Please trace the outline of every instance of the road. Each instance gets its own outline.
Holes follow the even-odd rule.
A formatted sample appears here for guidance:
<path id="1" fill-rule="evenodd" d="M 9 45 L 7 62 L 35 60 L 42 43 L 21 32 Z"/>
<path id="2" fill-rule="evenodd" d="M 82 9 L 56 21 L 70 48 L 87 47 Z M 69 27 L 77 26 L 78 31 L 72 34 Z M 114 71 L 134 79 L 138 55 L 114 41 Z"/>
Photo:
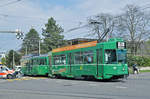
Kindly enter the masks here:
<path id="1" fill-rule="evenodd" d="M 77 80 L 53 79 L 47 78 L 33 77 L 35 78 L 30 77 L 26 77 L 21 79 L 7 80 L 0 79 L 0 99 L 149 99 L 150 97 L 150 73 L 141 73 L 143 74 L 135 75 L 130 75 L 127 80 L 121 80 L 105 82 L 103 81 L 93 81 Z"/>

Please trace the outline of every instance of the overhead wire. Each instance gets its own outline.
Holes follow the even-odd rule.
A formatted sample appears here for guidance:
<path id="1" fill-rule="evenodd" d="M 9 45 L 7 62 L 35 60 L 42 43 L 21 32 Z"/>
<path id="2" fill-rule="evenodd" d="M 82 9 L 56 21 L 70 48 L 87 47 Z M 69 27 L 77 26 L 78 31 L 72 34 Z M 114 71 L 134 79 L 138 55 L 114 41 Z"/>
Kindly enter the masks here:
<path id="1" fill-rule="evenodd" d="M 81 29 L 87 26 L 89 25 L 87 25 L 85 26 L 77 27 L 70 29 L 69 30 L 64 32 L 64 33 L 71 32 L 76 30 Z M 149 9 L 150 7 L 150 3 L 148 4 L 146 4 L 146 6 L 149 5 L 148 7 L 141 7 L 142 10 Z M 90 17 L 92 17 L 91 15 Z M 73 34 L 72 36 L 74 36 Z M 94 16 L 94 15 L 93 14 L 93 16 Z M 88 18 L 88 17 L 87 16 L 87 18 Z M 75 33 L 75 35 L 76 35 L 76 34 Z"/>
<path id="2" fill-rule="evenodd" d="M 69 35 L 68 33 L 69 38 L 80 37 L 80 38 L 85 37 L 85 34 L 87 38 L 88 37 L 90 32 L 93 32 L 91 31 L 86 31 L 84 32 L 80 32 Z"/>
<path id="3" fill-rule="evenodd" d="M 145 4 L 140 7 L 141 10 L 149 9 L 150 7 L 150 2 L 146 4 Z M 146 6 L 146 7 L 145 8 L 145 6 Z"/>
<path id="4" fill-rule="evenodd" d="M 2 16 L 6 18 L 7 17 L 12 17 L 10 18 L 14 17 L 27 18 L 32 19 L 35 18 L 33 19 L 37 18 L 35 19 L 45 20 L 46 18 L 39 17 L 29 16 L 22 16 L 12 15 L 0 13 L 0 16 Z"/>
<path id="5" fill-rule="evenodd" d="M 22 0 L 14 0 L 16 1 L 12 1 L 2 5 L 0 5 L 0 7 L 3 7 L 13 4 L 20 2 Z"/>
<path id="6" fill-rule="evenodd" d="M 68 30 L 63 32 L 62 34 L 71 32 L 79 29 L 85 28 L 89 25 L 87 24 L 83 25 L 78 27 L 72 28 Z"/>
<path id="7" fill-rule="evenodd" d="M 15 17 L 28 18 L 37 18 L 41 20 L 45 20 L 45 18 L 32 17 L 28 16 L 20 16 L 12 15 L 4 14 L 0 13 L 0 16 L 7 17 Z M 67 33 L 80 29 L 84 28 L 88 26 L 88 24 L 81 26 L 70 29 L 67 31 L 64 32 Z M 16 3 L 22 0 L 15 0 L 17 1 L 13 1 L 3 5 L 0 5 L 0 7 L 8 6 L 8 5 Z M 59 21 L 60 21 L 60 20 L 59 19 Z M 80 23 L 81 23 L 81 22 L 80 21 Z"/>

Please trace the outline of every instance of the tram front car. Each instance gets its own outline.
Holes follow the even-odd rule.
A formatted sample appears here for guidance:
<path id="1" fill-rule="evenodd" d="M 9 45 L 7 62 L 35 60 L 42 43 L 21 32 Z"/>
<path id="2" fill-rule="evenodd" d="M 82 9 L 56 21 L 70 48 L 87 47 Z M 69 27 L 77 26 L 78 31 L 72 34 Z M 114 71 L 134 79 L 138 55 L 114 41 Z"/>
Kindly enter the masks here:
<path id="1" fill-rule="evenodd" d="M 104 79 L 111 79 L 109 78 L 115 79 L 127 77 L 129 72 L 128 71 L 127 59 L 127 55 L 126 42 L 124 42 L 124 40 L 117 38 L 119 39 L 115 38 L 117 39 L 110 39 L 107 43 L 103 43 L 104 49 L 104 60 L 103 71 L 103 75 Z"/>

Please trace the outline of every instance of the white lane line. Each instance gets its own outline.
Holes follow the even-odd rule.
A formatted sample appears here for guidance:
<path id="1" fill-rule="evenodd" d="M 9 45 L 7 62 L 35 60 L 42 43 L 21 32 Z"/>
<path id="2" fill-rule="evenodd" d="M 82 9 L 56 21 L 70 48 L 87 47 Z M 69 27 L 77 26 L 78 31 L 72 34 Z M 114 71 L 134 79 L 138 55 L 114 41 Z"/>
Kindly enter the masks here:
<path id="1" fill-rule="evenodd" d="M 93 83 L 87 85 L 93 86 L 97 86 L 97 84 L 91 84 Z"/>
<path id="2" fill-rule="evenodd" d="M 116 88 L 122 89 L 126 89 L 128 87 L 122 86 L 116 86 Z"/>
<path id="3" fill-rule="evenodd" d="M 57 80 L 56 83 L 63 83 L 65 81 Z"/>

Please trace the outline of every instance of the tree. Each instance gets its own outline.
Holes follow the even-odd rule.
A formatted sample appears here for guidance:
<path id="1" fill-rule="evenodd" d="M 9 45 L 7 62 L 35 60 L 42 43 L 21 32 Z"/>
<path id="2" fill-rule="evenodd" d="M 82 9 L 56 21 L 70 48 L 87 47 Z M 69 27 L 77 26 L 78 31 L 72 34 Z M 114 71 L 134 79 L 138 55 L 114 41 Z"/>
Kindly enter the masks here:
<path id="1" fill-rule="evenodd" d="M 65 39 L 64 41 L 64 36 L 60 34 L 65 30 L 61 29 L 63 28 L 61 27 L 57 24 L 56 25 L 56 21 L 51 17 L 52 18 L 48 19 L 48 23 L 46 24 L 45 25 L 45 29 L 42 29 L 43 31 L 42 35 L 44 36 L 42 47 L 42 51 L 46 53 L 52 50 L 52 49 L 60 47 L 65 45 L 66 43 Z"/>
<path id="2" fill-rule="evenodd" d="M 122 37 L 126 38 L 129 42 L 129 46 L 128 46 L 131 51 L 131 54 L 136 54 L 137 50 L 140 46 L 141 42 L 147 39 L 148 39 L 150 32 L 150 27 L 149 29 L 150 23 L 150 18 L 148 14 L 146 12 L 142 11 L 141 11 L 140 7 L 132 5 L 127 5 L 125 8 L 125 12 L 119 16 L 118 15 L 117 31 L 121 37 Z"/>
<path id="3" fill-rule="evenodd" d="M 13 68 L 13 64 L 16 65 L 20 65 L 20 63 L 21 55 L 16 52 L 17 51 L 11 50 L 10 50 L 8 54 L 6 56 L 6 64 L 9 68 Z M 14 64 L 13 61 L 13 54 L 14 56 Z"/>
<path id="4" fill-rule="evenodd" d="M 113 31 L 115 23 L 114 17 L 111 15 L 106 13 L 102 13 L 100 14 L 99 14 L 93 17 L 88 19 L 89 26 L 92 30 L 93 34 L 92 32 L 92 35 L 97 35 L 97 36 L 99 39 L 102 38 L 103 34 L 107 33 L 105 32 L 109 32 L 110 33 L 106 34 L 107 39 L 112 37 L 113 36 L 112 32 L 113 34 Z"/>
<path id="5" fill-rule="evenodd" d="M 6 65 L 6 58 L 4 57 L 1 59 L 1 63 L 4 65 Z"/>
<path id="6" fill-rule="evenodd" d="M 143 42 L 141 46 L 141 50 L 143 56 L 143 53 L 145 55 L 149 55 L 150 57 L 150 40 Z"/>
<path id="7" fill-rule="evenodd" d="M 22 53 L 25 54 L 25 53 L 28 54 L 38 53 L 39 47 L 40 38 L 38 32 L 33 28 L 31 28 L 29 32 L 25 35 L 25 37 L 23 41 L 22 48 Z"/>

